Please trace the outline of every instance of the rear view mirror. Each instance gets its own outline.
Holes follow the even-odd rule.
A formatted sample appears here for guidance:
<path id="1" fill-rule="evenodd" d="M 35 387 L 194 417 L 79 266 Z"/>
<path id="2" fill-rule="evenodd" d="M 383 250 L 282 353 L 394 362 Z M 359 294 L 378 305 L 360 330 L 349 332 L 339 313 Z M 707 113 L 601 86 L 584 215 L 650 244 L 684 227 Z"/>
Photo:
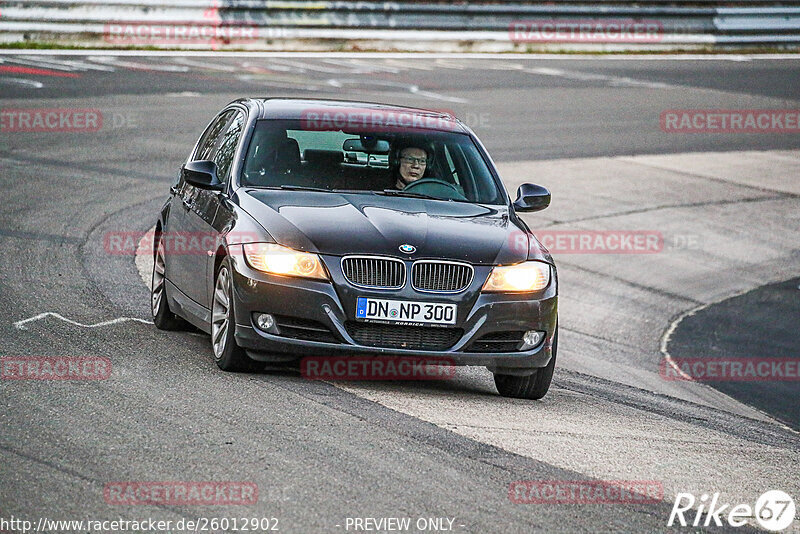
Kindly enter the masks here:
<path id="1" fill-rule="evenodd" d="M 388 154 L 390 149 L 390 145 L 388 141 L 375 138 L 362 136 L 362 138 L 347 139 L 343 144 L 343 150 L 346 152 L 361 152 L 373 154 Z"/>
<path id="2" fill-rule="evenodd" d="M 213 161 L 205 160 L 188 162 L 183 168 L 182 172 L 185 182 L 202 189 L 215 190 L 223 190 L 224 184 L 217 179 L 217 166 Z"/>
<path id="3" fill-rule="evenodd" d="M 549 206 L 551 199 L 551 193 L 545 188 L 538 185 L 528 183 L 524 183 L 518 188 L 517 197 L 513 204 L 516 211 L 523 212 L 531 212 L 543 210 Z"/>

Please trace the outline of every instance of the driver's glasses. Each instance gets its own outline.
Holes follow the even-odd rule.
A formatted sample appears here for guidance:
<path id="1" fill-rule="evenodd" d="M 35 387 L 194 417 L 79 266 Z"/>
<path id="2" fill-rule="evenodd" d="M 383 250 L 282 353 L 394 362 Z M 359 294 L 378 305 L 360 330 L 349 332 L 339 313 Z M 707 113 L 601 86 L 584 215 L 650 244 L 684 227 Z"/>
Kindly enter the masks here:
<path id="1" fill-rule="evenodd" d="M 427 158 L 420 158 L 404 156 L 399 159 L 403 162 L 408 165 L 414 165 L 416 164 L 420 166 L 426 166 L 427 162 Z"/>

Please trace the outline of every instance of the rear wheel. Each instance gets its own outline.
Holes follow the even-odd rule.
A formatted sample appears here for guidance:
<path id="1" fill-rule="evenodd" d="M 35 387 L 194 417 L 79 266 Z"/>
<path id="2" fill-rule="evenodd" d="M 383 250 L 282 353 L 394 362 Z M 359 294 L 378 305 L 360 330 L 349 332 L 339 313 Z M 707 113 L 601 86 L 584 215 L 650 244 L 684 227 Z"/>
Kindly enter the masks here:
<path id="1" fill-rule="evenodd" d="M 154 324 L 158 329 L 165 330 L 181 330 L 186 324 L 170 310 L 166 293 L 165 247 L 163 241 L 159 238 L 154 258 L 154 264 L 151 282 L 151 310 Z"/>
<path id="2" fill-rule="evenodd" d="M 500 395 L 504 397 L 518 398 L 538 400 L 544 397 L 548 391 L 551 383 L 554 371 L 556 359 L 558 334 L 558 329 L 556 328 L 553 341 L 552 352 L 552 356 L 547 366 L 537 369 L 533 374 L 526 376 L 519 376 L 497 373 L 493 374 L 496 387 Z"/>
<path id="3" fill-rule="evenodd" d="M 232 275 L 231 276 L 227 258 L 220 268 L 216 278 L 212 307 L 211 340 L 215 361 L 219 368 L 226 371 L 249 371 L 263 368 L 263 364 L 250 358 L 242 348 L 237 345 L 234 337 L 235 329 L 235 317 L 233 307 Z"/>

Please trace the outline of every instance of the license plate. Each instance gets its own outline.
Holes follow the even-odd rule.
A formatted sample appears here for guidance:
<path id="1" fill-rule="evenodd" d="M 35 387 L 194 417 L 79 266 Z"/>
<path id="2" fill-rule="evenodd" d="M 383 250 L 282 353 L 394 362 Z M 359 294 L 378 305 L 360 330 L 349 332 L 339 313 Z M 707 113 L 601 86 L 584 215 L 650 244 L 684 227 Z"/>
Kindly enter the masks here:
<path id="1" fill-rule="evenodd" d="M 356 318 L 362 320 L 368 320 L 389 321 L 395 323 L 455 324 L 457 306 L 453 304 L 435 303 L 412 301 L 403 301 L 358 297 L 357 302 Z"/>

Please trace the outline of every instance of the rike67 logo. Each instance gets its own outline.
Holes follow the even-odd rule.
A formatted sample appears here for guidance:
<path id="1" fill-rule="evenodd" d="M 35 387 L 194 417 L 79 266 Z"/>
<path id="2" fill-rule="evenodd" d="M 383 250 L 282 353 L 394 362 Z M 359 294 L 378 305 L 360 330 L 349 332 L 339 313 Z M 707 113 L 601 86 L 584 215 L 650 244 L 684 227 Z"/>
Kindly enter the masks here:
<path id="1" fill-rule="evenodd" d="M 746 525 L 748 519 L 755 517 L 760 527 L 772 532 L 776 532 L 784 530 L 791 526 L 795 518 L 796 509 L 793 499 L 785 492 L 778 490 L 771 490 L 762 494 L 756 501 L 754 507 L 747 503 L 733 505 L 721 502 L 719 493 L 709 494 L 702 494 L 698 500 L 692 493 L 678 493 L 666 526 L 696 527 L 723 526 L 725 522 L 732 527 L 740 527 Z"/>

